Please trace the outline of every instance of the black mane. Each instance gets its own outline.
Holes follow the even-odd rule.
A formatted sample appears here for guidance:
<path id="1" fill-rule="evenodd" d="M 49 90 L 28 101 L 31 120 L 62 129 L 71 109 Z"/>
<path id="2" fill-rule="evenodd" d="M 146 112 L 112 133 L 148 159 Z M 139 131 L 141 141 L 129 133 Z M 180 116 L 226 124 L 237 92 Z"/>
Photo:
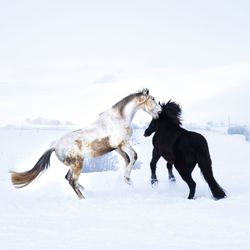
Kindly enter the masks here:
<path id="1" fill-rule="evenodd" d="M 162 103 L 160 104 L 162 108 L 161 116 L 168 118 L 172 123 L 178 126 L 182 125 L 181 119 L 182 111 L 182 110 L 179 104 L 170 100 L 166 103 Z"/>

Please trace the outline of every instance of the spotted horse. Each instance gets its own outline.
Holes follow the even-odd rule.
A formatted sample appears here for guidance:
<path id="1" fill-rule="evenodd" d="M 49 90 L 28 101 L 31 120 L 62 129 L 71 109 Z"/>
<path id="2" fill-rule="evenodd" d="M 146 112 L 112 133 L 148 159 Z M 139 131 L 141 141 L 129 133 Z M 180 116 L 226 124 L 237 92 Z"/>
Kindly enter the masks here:
<path id="1" fill-rule="evenodd" d="M 161 111 L 161 107 L 156 101 L 153 96 L 149 95 L 149 89 L 143 89 L 143 90 L 127 96 L 121 100 L 108 110 L 100 114 L 96 120 L 96 121 L 86 128 L 74 131 L 64 135 L 56 142 L 54 146 L 47 150 L 41 157 L 32 169 L 24 172 L 20 172 L 10 171 L 12 183 L 15 187 L 20 188 L 27 186 L 49 167 L 51 154 L 54 152 L 60 161 L 70 168 L 65 177 L 80 199 L 83 199 L 84 197 L 80 189 L 84 188 L 77 182 L 84 165 L 84 159 L 87 157 L 95 157 L 103 155 L 114 150 L 120 154 L 125 159 L 124 179 L 128 184 L 132 182 L 130 178 L 132 168 L 137 158 L 137 155 L 135 151 L 131 146 L 129 142 L 132 134 L 132 129 L 131 124 L 134 116 L 138 110 L 142 110 L 146 112 L 156 119 Z"/>

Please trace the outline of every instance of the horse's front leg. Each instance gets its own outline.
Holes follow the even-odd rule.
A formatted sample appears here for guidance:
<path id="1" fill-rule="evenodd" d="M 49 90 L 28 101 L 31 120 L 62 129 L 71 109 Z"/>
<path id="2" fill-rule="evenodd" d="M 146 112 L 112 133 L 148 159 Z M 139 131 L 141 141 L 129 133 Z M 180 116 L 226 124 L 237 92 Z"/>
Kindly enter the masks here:
<path id="1" fill-rule="evenodd" d="M 151 175 L 151 181 L 152 187 L 156 187 L 158 184 L 158 180 L 156 174 L 156 165 L 158 161 L 160 158 L 160 154 L 159 154 L 157 149 L 155 148 L 154 147 L 152 154 L 152 159 L 150 163 Z"/>
<path id="2" fill-rule="evenodd" d="M 169 176 L 169 180 L 172 182 L 175 182 L 176 180 L 174 175 L 173 174 L 173 164 L 169 162 L 167 162 L 167 167 Z"/>
<path id="3" fill-rule="evenodd" d="M 119 147 L 120 153 L 123 157 L 125 160 L 126 164 L 124 173 L 124 177 L 125 181 L 129 184 L 131 184 L 131 180 L 130 177 L 132 168 L 134 164 L 137 159 L 137 154 L 134 149 L 133 149 L 129 143 L 125 143 L 127 144 L 123 144 Z"/>

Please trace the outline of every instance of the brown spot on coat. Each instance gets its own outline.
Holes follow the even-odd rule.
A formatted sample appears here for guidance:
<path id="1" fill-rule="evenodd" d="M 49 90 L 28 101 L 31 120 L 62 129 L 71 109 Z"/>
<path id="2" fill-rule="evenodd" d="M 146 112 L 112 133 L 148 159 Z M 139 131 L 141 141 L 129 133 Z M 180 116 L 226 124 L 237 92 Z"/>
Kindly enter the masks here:
<path id="1" fill-rule="evenodd" d="M 97 139 L 93 141 L 90 145 L 90 146 L 92 152 L 91 153 L 92 157 L 95 157 L 103 155 L 114 150 L 114 148 L 110 145 L 109 141 L 109 137 L 105 137 L 101 139 Z"/>
<path id="2" fill-rule="evenodd" d="M 79 156 L 81 155 L 75 155 L 77 156 L 66 157 L 63 162 L 65 165 L 73 167 L 76 166 L 81 165 L 83 161 L 83 157 Z"/>
<path id="3" fill-rule="evenodd" d="M 82 142 L 81 140 L 75 140 L 75 142 L 80 150 L 81 152 L 82 149 L 82 145 L 83 147 Z"/>

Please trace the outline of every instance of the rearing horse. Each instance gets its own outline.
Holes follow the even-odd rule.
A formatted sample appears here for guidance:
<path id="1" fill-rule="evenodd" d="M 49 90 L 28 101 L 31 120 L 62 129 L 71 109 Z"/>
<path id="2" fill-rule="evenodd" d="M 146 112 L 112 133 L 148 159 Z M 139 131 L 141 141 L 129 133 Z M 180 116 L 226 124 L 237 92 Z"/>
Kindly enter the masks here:
<path id="1" fill-rule="evenodd" d="M 71 132 L 61 137 L 54 146 L 44 153 L 33 168 L 25 172 L 18 173 L 11 170 L 11 177 L 13 185 L 19 188 L 26 186 L 30 183 L 40 174 L 50 166 L 50 156 L 54 151 L 59 160 L 70 168 L 65 177 L 80 199 L 84 198 L 84 197 L 80 190 L 81 186 L 78 181 L 84 162 L 84 158 L 89 157 L 96 157 L 115 150 L 124 158 L 126 165 L 125 167 L 124 178 L 127 183 L 130 183 L 130 176 L 132 168 L 137 158 L 137 154 L 131 146 L 129 140 L 132 134 L 132 130 L 131 125 L 133 117 L 138 110 L 142 110 L 150 114 L 153 118 L 157 118 L 161 110 L 161 107 L 149 93 L 149 89 L 144 89 L 141 91 L 130 95 L 121 100 L 108 110 L 100 114 L 96 121 L 89 127 Z"/>

